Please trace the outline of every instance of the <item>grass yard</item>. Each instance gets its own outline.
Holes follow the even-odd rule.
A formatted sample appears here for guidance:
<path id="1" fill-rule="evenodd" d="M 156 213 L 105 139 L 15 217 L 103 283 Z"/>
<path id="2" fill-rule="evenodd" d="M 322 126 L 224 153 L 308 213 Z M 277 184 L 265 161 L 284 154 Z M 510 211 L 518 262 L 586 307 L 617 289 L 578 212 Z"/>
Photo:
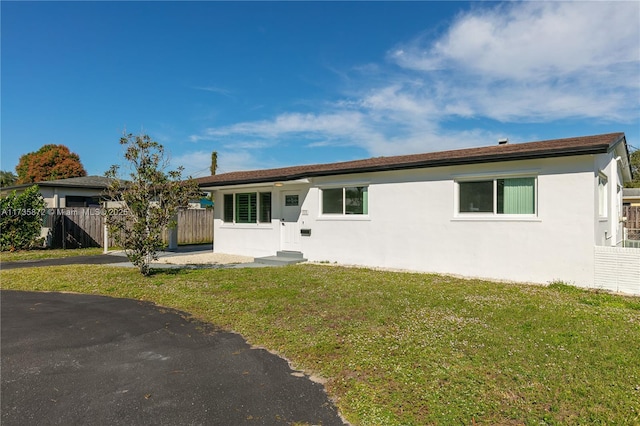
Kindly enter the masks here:
<path id="1" fill-rule="evenodd" d="M 4 251 L 0 252 L 0 261 L 5 262 L 46 259 L 53 258 L 60 258 L 91 255 L 98 255 L 103 253 L 103 248 L 97 247 L 92 248 L 68 249 L 45 249 L 23 250 L 12 252 Z"/>
<path id="2" fill-rule="evenodd" d="M 30 268 L 0 272 L 2 288 L 44 291 L 69 291 L 139 299 L 190 312 L 194 317 L 242 334 L 250 343 L 273 350 L 289 359 L 295 367 L 326 379 L 326 388 L 344 416 L 354 424 L 368 425 L 539 424 L 640 424 L 640 299 L 590 292 L 559 284 L 545 287 L 506 284 L 434 275 L 385 272 L 320 265 L 299 265 L 279 268 L 164 271 L 145 278 L 132 269 L 99 266 Z"/>

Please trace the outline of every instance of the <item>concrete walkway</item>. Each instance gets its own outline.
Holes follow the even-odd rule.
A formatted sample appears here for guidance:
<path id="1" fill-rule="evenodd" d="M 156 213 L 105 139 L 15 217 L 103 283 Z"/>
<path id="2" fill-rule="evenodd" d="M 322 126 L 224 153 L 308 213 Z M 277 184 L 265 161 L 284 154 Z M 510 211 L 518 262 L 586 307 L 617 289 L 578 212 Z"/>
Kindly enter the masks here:
<path id="1" fill-rule="evenodd" d="M 63 258 L 58 258 L 4 262 L 0 262 L 0 270 L 5 270 L 21 268 L 69 265 L 93 264 L 94 265 L 110 265 L 124 267 L 134 267 L 128 260 L 124 251 L 112 251 L 106 254 L 83 256 L 75 256 Z M 204 244 L 200 245 L 194 245 L 180 246 L 177 251 L 162 251 L 158 253 L 158 258 L 167 258 L 205 253 L 210 253 L 214 250 L 212 244 Z M 188 269 L 201 268 L 218 268 L 263 267 L 267 265 L 257 263 L 252 263 L 239 264 L 189 265 L 184 265 L 157 263 L 152 264 L 151 269 L 171 269 L 184 268 Z"/>
<path id="2" fill-rule="evenodd" d="M 344 424 L 322 386 L 290 368 L 286 361 L 264 350 L 252 348 L 237 334 L 217 331 L 210 325 L 187 320 L 186 314 L 139 301 L 88 295 L 1 291 L 2 394 L 1 399 L 1 422 L 3 426 L 30 425 L 280 425 L 297 423 L 315 425 L 340 425 Z"/>
<path id="3" fill-rule="evenodd" d="M 128 259 L 123 251 L 112 251 L 106 254 L 84 256 L 7 262 L 0 262 L 0 270 L 5 270 L 32 267 L 91 264 L 96 265 L 109 265 L 121 267 L 135 267 Z M 250 263 L 187 264 L 159 263 L 153 263 L 150 269 L 206 269 L 229 268 L 255 268 L 279 266 L 283 266 L 304 261 L 301 254 L 294 253 L 293 255 L 286 252 L 278 252 L 277 256 L 272 256 L 256 259 Z M 162 251 L 158 253 L 158 259 L 164 259 L 175 257 L 212 253 L 214 248 L 212 244 L 179 246 L 177 251 Z"/>

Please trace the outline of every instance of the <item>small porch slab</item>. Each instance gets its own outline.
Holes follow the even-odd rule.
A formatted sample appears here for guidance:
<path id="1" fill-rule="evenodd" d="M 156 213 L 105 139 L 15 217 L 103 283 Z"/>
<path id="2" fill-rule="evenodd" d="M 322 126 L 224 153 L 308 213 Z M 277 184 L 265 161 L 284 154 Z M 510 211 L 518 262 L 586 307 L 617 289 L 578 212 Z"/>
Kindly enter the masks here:
<path id="1" fill-rule="evenodd" d="M 301 252 L 289 251 L 278 251 L 275 256 L 270 256 L 258 258 L 254 258 L 254 262 L 259 264 L 275 266 L 281 266 L 305 262 L 306 260 Z"/>

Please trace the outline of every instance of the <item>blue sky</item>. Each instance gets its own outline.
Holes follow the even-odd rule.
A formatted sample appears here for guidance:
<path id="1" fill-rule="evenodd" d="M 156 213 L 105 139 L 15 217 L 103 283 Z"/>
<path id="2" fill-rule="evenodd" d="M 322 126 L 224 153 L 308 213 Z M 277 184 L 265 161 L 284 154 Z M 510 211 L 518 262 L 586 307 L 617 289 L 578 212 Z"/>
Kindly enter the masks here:
<path id="1" fill-rule="evenodd" d="M 504 136 L 515 142 L 624 131 L 630 145 L 640 148 L 640 3 L 636 2 L 352 2 L 1 2 L 1 170 L 14 170 L 20 156 L 49 143 L 64 144 L 79 155 L 88 173 L 101 175 L 113 164 L 122 164 L 122 152 L 118 142 L 123 131 L 149 134 L 170 152 L 173 166 L 182 165 L 194 176 L 208 175 L 211 150 L 219 151 L 219 172 L 327 162 L 489 145 Z"/>

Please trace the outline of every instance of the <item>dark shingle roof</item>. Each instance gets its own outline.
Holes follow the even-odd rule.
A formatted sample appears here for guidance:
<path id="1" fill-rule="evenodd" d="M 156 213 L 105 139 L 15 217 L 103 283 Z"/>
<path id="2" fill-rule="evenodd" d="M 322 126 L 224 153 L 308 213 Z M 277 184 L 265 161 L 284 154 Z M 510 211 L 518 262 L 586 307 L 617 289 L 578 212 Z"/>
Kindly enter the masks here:
<path id="1" fill-rule="evenodd" d="M 26 188 L 37 184 L 40 187 L 71 187 L 76 188 L 99 189 L 106 189 L 111 183 L 112 179 L 106 177 L 94 175 L 95 176 L 75 177 L 76 178 L 59 179 L 26 184 L 23 184 L 2 188 L 3 191 Z"/>
<path id="2" fill-rule="evenodd" d="M 75 177 L 76 178 L 59 179 L 42 182 L 39 182 L 38 185 L 43 186 L 54 186 L 77 187 L 102 188 L 105 188 L 109 186 L 112 180 L 113 179 L 101 176 L 93 175 L 95 176 Z"/>
<path id="3" fill-rule="evenodd" d="M 297 166 L 273 169 L 234 172 L 195 179 L 201 187 L 208 187 L 292 180 L 313 177 L 368 172 L 457 165 L 538 158 L 605 153 L 614 145 L 624 139 L 624 133 L 611 133 L 607 134 L 523 143 L 496 145 L 484 147 L 444 151 L 420 154 L 385 157 L 378 157 L 361 160 L 335 163 Z"/>

